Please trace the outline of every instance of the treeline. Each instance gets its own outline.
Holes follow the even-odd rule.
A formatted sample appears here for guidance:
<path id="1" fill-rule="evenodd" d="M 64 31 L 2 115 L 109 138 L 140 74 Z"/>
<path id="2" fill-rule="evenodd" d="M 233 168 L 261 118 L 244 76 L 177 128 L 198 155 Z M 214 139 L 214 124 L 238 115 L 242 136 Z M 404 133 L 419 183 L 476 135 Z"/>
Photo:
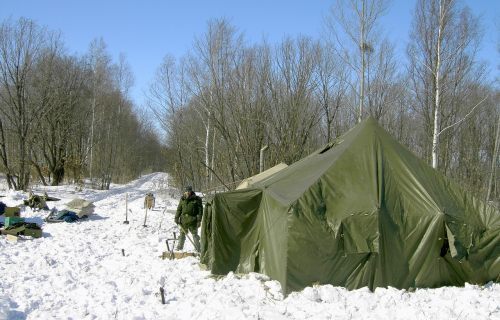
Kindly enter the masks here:
<path id="1" fill-rule="evenodd" d="M 88 52 L 82 56 L 67 54 L 60 35 L 45 28 L 28 19 L 22 18 L 16 21 L 9 19 L 0 24 L 0 169 L 6 176 L 9 188 L 28 189 L 34 180 L 46 184 L 57 185 L 66 180 L 75 183 L 81 183 L 88 179 L 97 188 L 108 189 L 111 182 L 123 182 L 136 177 L 146 170 L 162 170 L 164 166 L 162 152 L 163 148 L 155 134 L 152 124 L 147 122 L 147 118 L 138 116 L 128 96 L 128 91 L 133 82 L 133 77 L 124 58 L 114 63 L 106 51 L 104 40 L 95 40 L 90 44 Z"/>
<path id="2" fill-rule="evenodd" d="M 481 42 L 481 27 L 479 19 L 457 1 L 447 0 L 418 0 L 415 7 L 405 62 L 396 56 L 394 43 L 384 37 L 379 21 L 389 4 L 380 0 L 359 0 L 355 1 L 337 1 L 325 21 L 325 33 L 319 40 L 307 37 L 287 38 L 276 44 L 266 43 L 248 44 L 242 33 L 224 19 L 210 21 L 204 34 L 194 41 L 192 49 L 182 58 L 165 57 L 148 94 L 149 107 L 160 121 L 168 142 L 168 167 L 179 185 L 193 184 L 197 190 L 232 189 L 243 179 L 260 172 L 260 150 L 264 148 L 264 170 L 281 162 L 290 164 L 302 158 L 317 148 L 340 135 L 367 116 L 373 116 L 396 138 L 424 160 L 483 199 L 499 199 L 498 153 L 500 117 L 498 89 L 488 75 L 488 68 L 496 68 L 478 61 L 476 54 Z"/>

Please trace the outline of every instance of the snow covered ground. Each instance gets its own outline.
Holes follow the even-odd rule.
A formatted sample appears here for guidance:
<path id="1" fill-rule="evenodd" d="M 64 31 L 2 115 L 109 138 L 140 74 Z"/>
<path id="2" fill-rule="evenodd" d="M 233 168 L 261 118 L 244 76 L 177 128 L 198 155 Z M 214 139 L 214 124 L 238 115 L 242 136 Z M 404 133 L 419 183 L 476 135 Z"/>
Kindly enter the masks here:
<path id="1" fill-rule="evenodd" d="M 94 202 L 96 206 L 95 215 L 75 223 L 43 223 L 46 212 L 36 212 L 27 207 L 21 214 L 29 220 L 43 225 L 43 237 L 36 239 L 27 238 L 14 243 L 0 235 L 0 319 L 434 319 L 500 319 L 500 283 L 490 283 L 484 286 L 447 287 L 436 289 L 420 289 L 413 292 L 391 288 L 380 288 L 371 293 L 367 288 L 351 291 L 329 285 L 309 287 L 284 297 L 278 282 L 256 273 L 244 275 L 230 274 L 224 277 L 215 277 L 201 267 L 195 257 L 172 260 L 164 260 L 159 257 L 166 248 L 165 240 L 177 230 L 173 220 L 177 202 L 174 190 L 168 189 L 167 174 L 153 173 L 125 185 L 114 185 L 109 191 L 84 190 L 78 192 L 75 186 L 50 187 L 37 186 L 34 191 L 37 195 L 45 191 L 51 196 L 62 198 L 57 202 L 48 202 L 49 207 L 61 209 L 73 198 L 81 197 Z M 5 190 L 4 186 L 2 201 L 9 206 L 20 204 L 28 196 L 21 192 Z M 145 194 L 150 191 L 156 195 L 156 210 L 149 212 L 145 228 L 143 203 Z M 129 224 L 125 224 L 125 195 L 128 194 Z M 160 287 L 164 288 L 165 304 L 161 302 Z M 186 240 L 186 248 L 192 251 L 192 245 Z"/>

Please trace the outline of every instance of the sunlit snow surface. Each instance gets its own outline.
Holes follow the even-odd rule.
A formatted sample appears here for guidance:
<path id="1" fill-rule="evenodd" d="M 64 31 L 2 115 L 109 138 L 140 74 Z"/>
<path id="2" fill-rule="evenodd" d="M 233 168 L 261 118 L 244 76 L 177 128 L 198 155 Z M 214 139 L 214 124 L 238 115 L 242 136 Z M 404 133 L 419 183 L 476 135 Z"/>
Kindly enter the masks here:
<path id="1" fill-rule="evenodd" d="M 73 185 L 58 187 L 35 186 L 34 191 L 38 195 L 45 191 L 51 196 L 62 199 L 56 202 L 47 202 L 50 208 L 64 209 L 64 204 L 77 197 L 93 201 L 96 206 L 95 215 L 75 223 L 43 223 L 47 211 L 36 212 L 27 207 L 21 214 L 28 220 L 42 224 L 44 237 L 37 239 L 26 238 L 15 243 L 0 235 L 0 319 L 403 319 L 500 319 L 500 284 L 492 283 L 482 286 L 448 287 L 436 289 L 420 289 L 413 292 L 391 288 L 380 288 L 371 293 L 367 288 L 351 291 L 329 285 L 309 287 L 284 297 L 279 283 L 257 273 L 239 275 L 231 273 L 224 277 L 214 277 L 200 266 L 194 257 L 166 261 L 159 257 L 166 248 L 165 240 L 177 232 L 173 219 L 178 200 L 176 190 L 169 188 L 166 173 L 153 173 L 125 185 L 113 185 L 109 191 L 81 190 Z M 27 197 L 26 193 L 6 190 L 4 182 L 1 200 L 9 206 L 20 204 Z M 144 195 L 152 191 L 156 197 L 156 209 L 148 213 L 145 227 Z M 128 197 L 128 224 L 124 224 L 126 193 Z M 160 287 L 164 288 L 165 305 L 161 302 Z M 192 250 L 192 245 L 186 240 L 186 250 Z"/>

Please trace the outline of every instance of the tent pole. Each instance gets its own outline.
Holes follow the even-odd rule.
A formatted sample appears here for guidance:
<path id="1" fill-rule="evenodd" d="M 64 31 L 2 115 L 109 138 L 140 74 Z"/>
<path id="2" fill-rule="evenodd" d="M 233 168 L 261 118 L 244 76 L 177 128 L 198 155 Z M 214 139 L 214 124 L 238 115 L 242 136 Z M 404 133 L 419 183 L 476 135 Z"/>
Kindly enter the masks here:
<path id="1" fill-rule="evenodd" d="M 260 171 L 258 172 L 262 172 L 264 169 L 264 150 L 265 152 L 268 148 L 268 145 L 266 145 L 260 149 L 260 161 L 259 165 L 260 165 L 259 169 Z"/>

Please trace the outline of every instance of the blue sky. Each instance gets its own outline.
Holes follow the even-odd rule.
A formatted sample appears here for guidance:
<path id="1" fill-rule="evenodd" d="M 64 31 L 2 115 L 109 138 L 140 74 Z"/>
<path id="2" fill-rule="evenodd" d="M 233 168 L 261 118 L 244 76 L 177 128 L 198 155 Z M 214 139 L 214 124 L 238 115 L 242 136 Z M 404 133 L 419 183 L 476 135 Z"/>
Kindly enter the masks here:
<path id="1" fill-rule="evenodd" d="M 107 45 L 110 54 L 116 62 L 120 53 L 124 53 L 135 77 L 135 84 L 131 92 L 132 99 L 139 105 L 143 104 L 143 95 L 166 53 L 178 57 L 189 51 L 195 38 L 202 35 L 206 30 L 207 22 L 214 18 L 227 18 L 239 31 L 244 32 L 249 42 L 260 42 L 264 36 L 272 43 L 279 42 L 286 35 L 295 36 L 299 34 L 319 38 L 323 28 L 323 20 L 334 0 L 197 0 L 27 0 L 0 0 L 0 22 L 9 17 L 16 19 L 20 17 L 29 18 L 50 29 L 61 31 L 69 53 L 84 54 L 88 49 L 90 42 L 94 39 L 102 37 Z M 482 16 L 484 36 L 480 58 L 489 61 L 491 68 L 491 75 L 498 71 L 499 57 L 496 47 L 500 40 L 500 0 L 465 0 L 464 3 L 471 8 L 474 14 Z M 391 41 L 395 42 L 398 56 L 403 60 L 415 0 L 393 0 L 388 12 L 381 20 L 383 30 Z"/>

